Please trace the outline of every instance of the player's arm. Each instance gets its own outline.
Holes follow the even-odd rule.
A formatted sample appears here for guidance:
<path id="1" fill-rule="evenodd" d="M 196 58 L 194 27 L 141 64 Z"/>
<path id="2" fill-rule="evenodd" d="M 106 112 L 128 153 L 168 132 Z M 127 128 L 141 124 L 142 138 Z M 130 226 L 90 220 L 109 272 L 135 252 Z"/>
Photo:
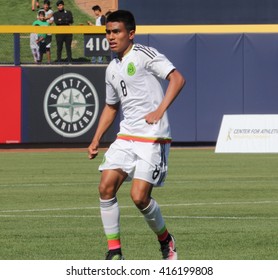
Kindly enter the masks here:
<path id="1" fill-rule="evenodd" d="M 186 82 L 184 78 L 178 70 L 175 69 L 169 73 L 167 77 L 167 79 L 169 82 L 165 95 L 161 103 L 156 110 L 150 113 L 145 116 L 145 119 L 147 123 L 152 124 L 157 123 L 162 117 L 164 113 L 169 107 L 173 102 L 175 99 L 179 94 Z"/>
<path id="2" fill-rule="evenodd" d="M 114 105 L 112 105 L 106 104 L 102 112 L 98 125 L 97 129 L 91 143 L 88 148 L 88 155 L 89 159 L 92 159 L 96 157 L 98 153 L 99 144 L 101 139 L 105 132 L 106 132 L 113 122 L 117 114 L 119 107 L 119 103 L 118 103 Z"/>

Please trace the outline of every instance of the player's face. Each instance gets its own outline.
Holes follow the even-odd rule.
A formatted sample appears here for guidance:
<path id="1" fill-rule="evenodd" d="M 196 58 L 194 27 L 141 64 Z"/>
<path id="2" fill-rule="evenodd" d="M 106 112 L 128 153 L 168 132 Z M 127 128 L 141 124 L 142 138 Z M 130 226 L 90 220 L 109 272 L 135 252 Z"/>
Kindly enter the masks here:
<path id="1" fill-rule="evenodd" d="M 135 31 L 134 30 L 130 31 L 130 32 L 126 30 L 124 23 L 120 22 L 108 22 L 106 25 L 106 37 L 109 43 L 111 51 L 115 52 L 118 54 L 119 58 L 121 58 L 130 50 L 132 46 L 135 33 Z"/>

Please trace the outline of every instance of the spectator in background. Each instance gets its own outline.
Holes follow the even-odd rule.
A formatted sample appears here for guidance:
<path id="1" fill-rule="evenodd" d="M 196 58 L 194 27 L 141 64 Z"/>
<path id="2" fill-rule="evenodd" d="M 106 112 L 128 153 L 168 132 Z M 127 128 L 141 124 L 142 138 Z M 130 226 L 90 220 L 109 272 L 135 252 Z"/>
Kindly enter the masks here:
<path id="1" fill-rule="evenodd" d="M 46 40 L 47 34 L 38 34 L 37 43 L 39 47 L 40 59 L 38 62 L 41 62 L 43 57 L 43 54 L 46 53 Z M 35 26 L 39 25 L 40 26 L 49 26 L 49 24 L 45 19 L 45 12 L 43 11 L 39 11 L 38 14 L 38 19 L 35 21 L 34 21 L 32 25 Z"/>
<path id="2" fill-rule="evenodd" d="M 49 24 L 50 25 L 54 22 L 53 13 L 53 11 L 50 6 L 50 1 L 48 0 L 44 0 L 43 8 L 38 11 L 44 11 L 45 13 L 45 19 Z M 51 63 L 51 52 L 50 47 L 51 49 L 52 36 L 51 34 L 47 34 L 45 39 L 46 47 L 46 51 L 47 59 L 48 63 Z"/>
<path id="3" fill-rule="evenodd" d="M 106 18 L 102 13 L 102 11 L 99 5 L 96 5 L 92 7 L 92 9 L 95 15 L 95 24 L 94 24 L 90 21 L 86 22 L 90 25 L 101 26 L 106 24 Z M 98 57 L 93 56 L 92 59 L 92 63 L 94 64 L 98 63 L 101 64 L 103 63 L 103 58 L 102 56 L 98 56 Z M 110 57 L 106 57 L 107 62 L 111 61 L 110 60 Z"/>
<path id="4" fill-rule="evenodd" d="M 40 11 L 44 11 L 45 13 L 45 19 L 50 25 L 54 22 L 53 13 L 54 13 L 51 7 L 50 6 L 50 1 L 48 0 L 44 0 L 43 6 L 44 7 L 39 10 Z"/>
<path id="5" fill-rule="evenodd" d="M 62 55 L 63 43 L 65 43 L 66 50 L 67 56 L 67 62 L 70 63 L 72 62 L 72 55 L 71 46 L 73 35 L 74 34 L 56 34 L 57 52 L 57 61 L 59 64 L 62 60 L 61 57 Z M 57 26 L 68 26 L 72 24 L 73 24 L 73 16 L 71 12 L 72 11 L 66 10 L 64 8 L 64 1 L 59 0 L 56 4 L 58 9 L 58 11 L 54 12 L 53 17 L 54 17 L 54 21 Z"/>
<path id="6" fill-rule="evenodd" d="M 31 33 L 30 36 L 30 46 L 32 54 L 33 55 L 34 61 L 36 64 L 40 62 L 40 55 L 38 41 L 38 34 L 36 33 Z M 39 26 L 39 24 L 36 24 L 34 25 Z"/>
<path id="7" fill-rule="evenodd" d="M 40 7 L 39 2 L 39 1 L 32 0 L 31 4 L 32 2 L 32 11 L 35 11 L 35 5 L 37 9 Z"/>
<path id="8" fill-rule="evenodd" d="M 96 18 L 95 20 L 95 24 L 94 24 L 90 21 L 86 22 L 90 25 L 93 25 L 98 26 L 105 25 L 106 23 L 106 18 L 103 14 L 102 16 L 102 11 L 99 5 L 96 5 L 92 7 L 92 9 L 94 13 Z"/>

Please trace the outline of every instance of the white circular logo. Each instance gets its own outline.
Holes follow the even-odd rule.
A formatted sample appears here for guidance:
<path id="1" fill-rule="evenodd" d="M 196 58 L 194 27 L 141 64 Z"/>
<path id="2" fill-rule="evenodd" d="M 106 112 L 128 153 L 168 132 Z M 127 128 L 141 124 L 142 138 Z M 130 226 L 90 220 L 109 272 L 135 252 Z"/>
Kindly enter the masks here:
<path id="1" fill-rule="evenodd" d="M 51 83 L 46 91 L 44 99 L 44 113 L 47 121 L 51 128 L 57 133 L 65 137 L 71 138 L 80 136 L 87 132 L 94 124 L 98 115 L 99 107 L 99 102 L 97 93 L 95 88 L 89 80 L 83 76 L 75 73 L 68 73 L 58 77 Z"/>

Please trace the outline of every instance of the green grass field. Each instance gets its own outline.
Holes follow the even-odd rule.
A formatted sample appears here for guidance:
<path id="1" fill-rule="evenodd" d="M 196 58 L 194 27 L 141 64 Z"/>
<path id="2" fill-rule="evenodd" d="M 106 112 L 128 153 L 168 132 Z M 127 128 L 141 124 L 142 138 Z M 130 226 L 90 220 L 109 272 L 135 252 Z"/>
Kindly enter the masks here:
<path id="1" fill-rule="evenodd" d="M 278 255 L 278 156 L 274 154 L 215 154 L 212 149 L 171 149 L 169 171 L 165 187 L 154 189 L 153 194 L 160 206 L 170 232 L 176 236 L 179 259 L 198 260 L 264 260 L 277 259 Z M 97 168 L 102 159 L 103 150 L 93 162 L 87 159 L 86 149 L 79 151 L 69 149 L 65 151 L 5 151 L 0 153 L 0 260 L 34 260 L 102 260 L 106 249 L 106 241 L 104 236 L 99 213 L 98 190 L 99 174 Z M 158 244 L 154 235 L 148 228 L 140 214 L 133 205 L 129 196 L 130 183 L 125 183 L 119 191 L 118 198 L 121 209 L 121 223 L 123 250 L 126 260 L 161 259 Z"/>

